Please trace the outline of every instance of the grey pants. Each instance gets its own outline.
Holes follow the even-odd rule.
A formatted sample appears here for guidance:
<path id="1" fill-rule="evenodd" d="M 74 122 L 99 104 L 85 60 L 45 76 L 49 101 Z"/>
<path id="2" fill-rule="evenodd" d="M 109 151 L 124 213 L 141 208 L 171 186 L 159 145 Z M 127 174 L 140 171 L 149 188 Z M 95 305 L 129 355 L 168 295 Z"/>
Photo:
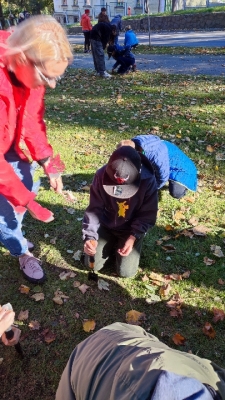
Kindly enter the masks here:
<path id="1" fill-rule="evenodd" d="M 123 247 L 129 235 L 128 233 L 119 231 L 113 231 L 106 228 L 101 225 L 98 232 L 99 236 L 97 251 L 95 257 L 95 266 L 94 270 L 98 271 L 102 269 L 107 259 L 109 258 L 109 260 L 114 257 L 114 262 L 116 266 L 116 270 L 119 276 L 127 278 L 134 276 L 137 272 L 138 269 L 144 233 L 141 238 L 135 241 L 134 246 L 131 252 L 128 256 L 120 256 L 116 250 Z M 89 265 L 89 257 L 85 254 L 85 266 L 88 267 Z"/>
<path id="2" fill-rule="evenodd" d="M 106 71 L 105 64 L 105 57 L 103 47 L 101 42 L 91 39 L 91 46 L 93 59 L 96 72 L 100 74 L 100 75 L 104 75 L 105 69 Z"/>

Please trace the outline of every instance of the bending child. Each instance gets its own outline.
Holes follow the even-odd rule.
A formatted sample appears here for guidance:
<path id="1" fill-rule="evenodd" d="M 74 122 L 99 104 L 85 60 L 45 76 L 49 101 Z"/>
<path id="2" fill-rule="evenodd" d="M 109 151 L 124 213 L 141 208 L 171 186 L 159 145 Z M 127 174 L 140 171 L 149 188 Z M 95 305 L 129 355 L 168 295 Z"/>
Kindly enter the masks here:
<path id="1" fill-rule="evenodd" d="M 129 46 L 124 46 L 114 45 L 112 46 L 108 46 L 107 51 L 107 53 L 110 60 L 111 55 L 116 61 L 112 68 L 112 73 L 117 69 L 115 68 L 119 67 L 117 71 L 118 74 L 124 74 L 128 72 L 131 67 L 134 72 L 136 69 L 135 59 L 134 55 L 131 51 L 131 47 Z"/>

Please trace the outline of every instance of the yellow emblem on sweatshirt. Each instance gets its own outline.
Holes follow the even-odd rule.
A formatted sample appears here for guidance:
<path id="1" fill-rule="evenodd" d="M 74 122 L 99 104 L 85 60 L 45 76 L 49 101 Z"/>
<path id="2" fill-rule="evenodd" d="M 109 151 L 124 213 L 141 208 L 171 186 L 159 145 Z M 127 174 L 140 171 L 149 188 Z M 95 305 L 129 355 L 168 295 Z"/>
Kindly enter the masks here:
<path id="1" fill-rule="evenodd" d="M 117 202 L 118 208 L 118 217 L 124 217 L 125 219 L 126 210 L 130 209 L 129 208 L 129 205 L 125 203 L 127 202 L 125 201 L 123 202 Z"/>

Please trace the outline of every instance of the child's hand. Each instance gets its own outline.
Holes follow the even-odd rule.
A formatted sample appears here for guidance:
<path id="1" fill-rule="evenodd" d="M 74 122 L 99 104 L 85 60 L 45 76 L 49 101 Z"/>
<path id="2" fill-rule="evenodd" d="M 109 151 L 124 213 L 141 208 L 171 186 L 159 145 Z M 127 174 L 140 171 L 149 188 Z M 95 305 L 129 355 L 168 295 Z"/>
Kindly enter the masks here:
<path id="1" fill-rule="evenodd" d="M 97 241 L 92 239 L 93 240 L 87 240 L 84 245 L 84 251 L 87 255 L 92 256 L 90 255 L 94 255 L 96 254 L 96 250 L 98 243 Z"/>
<path id="2" fill-rule="evenodd" d="M 123 248 L 122 249 L 118 249 L 117 252 L 122 256 L 128 256 L 131 252 L 133 248 L 134 243 L 136 239 L 134 236 L 130 235 L 126 242 L 125 243 Z"/>

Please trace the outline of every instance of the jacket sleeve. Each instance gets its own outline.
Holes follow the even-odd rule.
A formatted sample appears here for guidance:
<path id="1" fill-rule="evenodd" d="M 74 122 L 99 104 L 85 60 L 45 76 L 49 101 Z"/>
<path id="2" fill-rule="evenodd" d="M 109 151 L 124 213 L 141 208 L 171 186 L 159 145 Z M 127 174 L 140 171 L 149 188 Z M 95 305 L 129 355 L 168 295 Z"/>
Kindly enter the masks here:
<path id="1" fill-rule="evenodd" d="M 82 230 L 83 236 L 83 240 L 87 240 L 92 239 L 98 240 L 98 232 L 97 234 L 100 224 L 100 217 L 102 214 L 105 207 L 104 202 L 102 198 L 100 192 L 101 194 L 100 187 L 101 183 L 99 182 L 98 173 L 96 173 L 90 190 L 90 200 L 89 205 L 86 210 L 84 215 L 83 222 Z"/>
<path id="2" fill-rule="evenodd" d="M 88 29 L 91 30 L 92 30 L 92 26 L 90 21 L 90 17 L 88 20 Z"/>
<path id="3" fill-rule="evenodd" d="M 3 142 L 5 139 L 5 137 L 8 133 L 6 129 L 8 119 L 6 105 L 4 101 L 0 97 L 0 117 L 1 115 L 0 122 L 0 193 L 8 199 L 13 205 L 18 206 L 16 205 L 26 206 L 29 201 L 34 198 L 34 194 L 27 189 L 15 173 L 12 167 L 5 159 L 4 154 L 1 149 L 3 148 Z"/>
<path id="4" fill-rule="evenodd" d="M 146 233 L 149 229 L 155 225 L 157 215 L 158 205 L 158 196 L 155 178 L 153 179 L 144 179 L 142 184 L 146 186 L 146 193 L 143 201 L 141 207 L 137 211 L 134 216 L 131 225 L 131 234 L 139 236 Z"/>
<path id="5" fill-rule="evenodd" d="M 26 115 L 23 117 L 26 118 L 26 129 L 24 129 L 24 137 L 22 133 L 21 138 L 25 143 L 30 152 L 31 156 L 34 161 L 38 161 L 53 155 L 53 151 L 51 146 L 48 142 L 46 132 L 46 126 L 44 120 L 44 102 L 43 98 L 45 90 L 43 86 L 39 88 L 30 90 L 30 95 L 27 102 L 26 111 Z"/>

